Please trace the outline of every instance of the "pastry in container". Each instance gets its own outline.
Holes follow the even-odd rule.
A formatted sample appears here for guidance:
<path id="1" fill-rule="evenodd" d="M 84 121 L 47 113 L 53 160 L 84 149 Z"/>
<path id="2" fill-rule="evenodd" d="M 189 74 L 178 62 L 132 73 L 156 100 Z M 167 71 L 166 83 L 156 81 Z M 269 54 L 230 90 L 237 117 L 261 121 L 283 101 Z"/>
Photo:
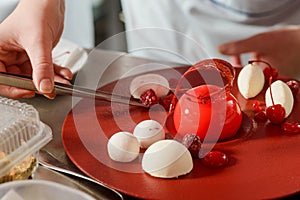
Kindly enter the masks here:
<path id="1" fill-rule="evenodd" d="M 38 165 L 37 158 L 38 151 L 52 139 L 52 131 L 48 126 L 40 121 L 38 112 L 34 107 L 28 104 L 20 102 L 16 100 L 0 97 L 0 183 L 16 180 L 20 180 L 27 179 L 31 176 Z"/>

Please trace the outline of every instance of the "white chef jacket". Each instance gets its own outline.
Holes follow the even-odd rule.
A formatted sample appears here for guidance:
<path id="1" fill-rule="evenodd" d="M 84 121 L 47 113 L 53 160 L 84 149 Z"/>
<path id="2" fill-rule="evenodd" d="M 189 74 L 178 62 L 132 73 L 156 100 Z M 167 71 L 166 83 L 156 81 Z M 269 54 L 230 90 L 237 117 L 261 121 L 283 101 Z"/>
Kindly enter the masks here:
<path id="1" fill-rule="evenodd" d="M 93 0 L 66 0 L 65 3 L 66 3 L 65 24 L 64 31 L 62 37 L 71 41 L 83 47 L 88 48 L 92 48 L 95 46 L 94 41 L 95 36 L 94 35 Z M 19 1 L 20 0 L 0 0 L 0 22 L 4 20 L 15 8 Z"/>
<path id="2" fill-rule="evenodd" d="M 192 64 L 205 58 L 214 57 L 222 58 L 228 60 L 228 58 L 218 52 L 217 47 L 222 43 L 245 38 L 264 31 L 277 28 L 284 25 L 300 24 L 300 1 L 296 0 L 143 0 L 122 0 L 122 4 L 125 23 L 128 49 L 130 53 L 140 56 Z M 245 56 L 244 62 L 248 59 Z"/>

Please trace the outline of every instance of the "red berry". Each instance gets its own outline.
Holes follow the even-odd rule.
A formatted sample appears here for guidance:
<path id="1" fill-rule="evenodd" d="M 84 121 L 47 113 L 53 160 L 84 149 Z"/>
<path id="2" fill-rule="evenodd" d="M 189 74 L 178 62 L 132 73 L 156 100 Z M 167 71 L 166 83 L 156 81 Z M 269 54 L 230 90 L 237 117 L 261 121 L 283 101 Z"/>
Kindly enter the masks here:
<path id="1" fill-rule="evenodd" d="M 265 67 L 263 71 L 265 78 L 266 81 L 270 81 L 269 80 L 272 75 L 272 79 L 273 81 L 277 79 L 278 75 L 278 70 L 275 68 L 269 67 Z"/>
<path id="2" fill-rule="evenodd" d="M 262 111 L 263 111 L 263 109 L 260 104 L 260 102 L 256 100 L 256 101 L 253 102 L 253 109 L 254 113 L 258 113 Z"/>
<path id="3" fill-rule="evenodd" d="M 160 98 L 160 104 L 164 107 L 166 111 L 169 111 L 174 109 L 176 104 L 178 100 L 176 96 L 175 97 L 174 93 L 171 93 L 168 95 Z M 172 109 L 171 107 L 171 103 L 173 103 L 172 105 Z"/>
<path id="4" fill-rule="evenodd" d="M 198 158 L 200 156 L 198 155 L 201 147 L 201 144 L 200 137 L 195 134 L 187 134 L 183 137 L 182 142 L 182 144 L 187 147 L 191 154 L 194 158 Z"/>
<path id="5" fill-rule="evenodd" d="M 270 121 L 270 122 L 275 124 L 279 124 L 284 121 L 285 117 L 285 109 L 279 104 L 275 104 L 277 105 L 270 106 L 266 109 L 266 113 L 267 117 Z"/>
<path id="6" fill-rule="evenodd" d="M 299 122 L 295 122 L 291 123 L 289 122 L 285 122 L 287 123 L 283 123 L 281 127 L 281 128 L 284 134 L 285 133 L 300 133 L 300 124 Z"/>
<path id="7" fill-rule="evenodd" d="M 265 112 L 264 111 L 260 111 L 260 112 L 255 113 L 254 118 L 256 121 L 260 121 L 263 122 L 267 121 L 268 118 L 267 117 Z"/>
<path id="8" fill-rule="evenodd" d="M 155 93 L 154 90 L 150 89 L 148 90 L 146 90 L 140 97 L 141 102 L 145 105 L 148 106 L 150 106 L 158 103 L 158 98 Z"/>
<path id="9" fill-rule="evenodd" d="M 216 168 L 221 167 L 223 167 L 227 165 L 229 161 L 229 159 L 225 153 L 218 151 L 214 150 L 214 151 L 209 152 L 206 156 L 201 159 L 202 164 L 208 167 Z"/>
<path id="10" fill-rule="evenodd" d="M 298 81 L 294 80 L 289 80 L 291 81 L 287 81 L 286 84 L 288 85 L 292 92 L 294 97 L 296 97 L 298 93 L 299 89 L 299 85 Z"/>

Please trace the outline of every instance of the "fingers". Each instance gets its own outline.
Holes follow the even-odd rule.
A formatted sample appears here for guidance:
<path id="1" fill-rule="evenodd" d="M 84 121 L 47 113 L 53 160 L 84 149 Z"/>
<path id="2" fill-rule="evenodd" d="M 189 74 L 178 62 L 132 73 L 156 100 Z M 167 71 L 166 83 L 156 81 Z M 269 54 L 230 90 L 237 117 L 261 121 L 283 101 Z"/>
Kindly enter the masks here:
<path id="1" fill-rule="evenodd" d="M 230 56 L 231 64 L 234 66 L 241 66 L 242 64 L 241 59 L 239 55 L 232 55 L 234 56 Z"/>
<path id="2" fill-rule="evenodd" d="M 24 98 L 31 98 L 35 96 L 35 92 L 33 91 L 26 90 L 18 88 L 8 86 L 0 85 L 0 94 L 9 98 L 15 98 L 13 99 Z"/>
<path id="3" fill-rule="evenodd" d="M 70 69 L 56 65 L 57 64 L 54 64 L 54 68 L 55 74 L 60 76 L 64 78 L 64 79 L 71 80 L 73 77 L 73 75 L 71 71 L 70 70 Z"/>
<path id="4" fill-rule="evenodd" d="M 53 91 L 54 83 L 54 72 L 51 53 L 52 51 L 52 42 L 45 40 L 37 40 L 36 44 L 34 45 L 30 45 L 27 47 L 25 47 L 27 53 L 31 61 L 32 69 L 32 75 L 33 81 L 37 89 L 40 93 L 50 93 Z"/>
<path id="5" fill-rule="evenodd" d="M 13 99 L 22 98 L 31 98 L 35 96 L 35 92 L 33 91 L 26 90 L 18 88 L 2 85 L 0 85 L 0 94 L 9 98 L 15 98 Z M 17 66 L 13 65 L 6 67 L 5 67 L 4 63 L 0 61 L 0 71 L 8 72 L 13 73 L 20 73 L 20 68 Z"/>
<path id="6" fill-rule="evenodd" d="M 269 41 L 265 36 L 265 34 L 259 34 L 252 37 L 246 38 L 248 39 L 239 40 L 227 43 L 225 43 L 219 46 L 219 52 L 225 55 L 237 55 L 245 53 L 255 52 L 259 52 L 264 48 L 264 44 Z"/>

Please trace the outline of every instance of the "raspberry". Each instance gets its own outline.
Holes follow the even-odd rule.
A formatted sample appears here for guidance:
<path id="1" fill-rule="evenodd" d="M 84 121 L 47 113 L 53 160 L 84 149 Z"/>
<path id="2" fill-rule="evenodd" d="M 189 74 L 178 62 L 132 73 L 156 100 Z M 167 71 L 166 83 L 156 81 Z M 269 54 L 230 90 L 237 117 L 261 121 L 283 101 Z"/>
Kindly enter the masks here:
<path id="1" fill-rule="evenodd" d="M 147 106 L 151 106 L 158 103 L 158 98 L 154 91 L 155 90 L 150 89 L 148 90 L 146 90 L 142 95 L 141 93 L 140 99 L 143 104 Z"/>
<path id="2" fill-rule="evenodd" d="M 182 142 L 182 144 L 187 147 L 190 152 L 192 156 L 192 157 L 196 158 L 200 157 L 198 156 L 201 146 L 201 144 L 200 137 L 194 134 L 187 134 L 183 137 Z"/>

